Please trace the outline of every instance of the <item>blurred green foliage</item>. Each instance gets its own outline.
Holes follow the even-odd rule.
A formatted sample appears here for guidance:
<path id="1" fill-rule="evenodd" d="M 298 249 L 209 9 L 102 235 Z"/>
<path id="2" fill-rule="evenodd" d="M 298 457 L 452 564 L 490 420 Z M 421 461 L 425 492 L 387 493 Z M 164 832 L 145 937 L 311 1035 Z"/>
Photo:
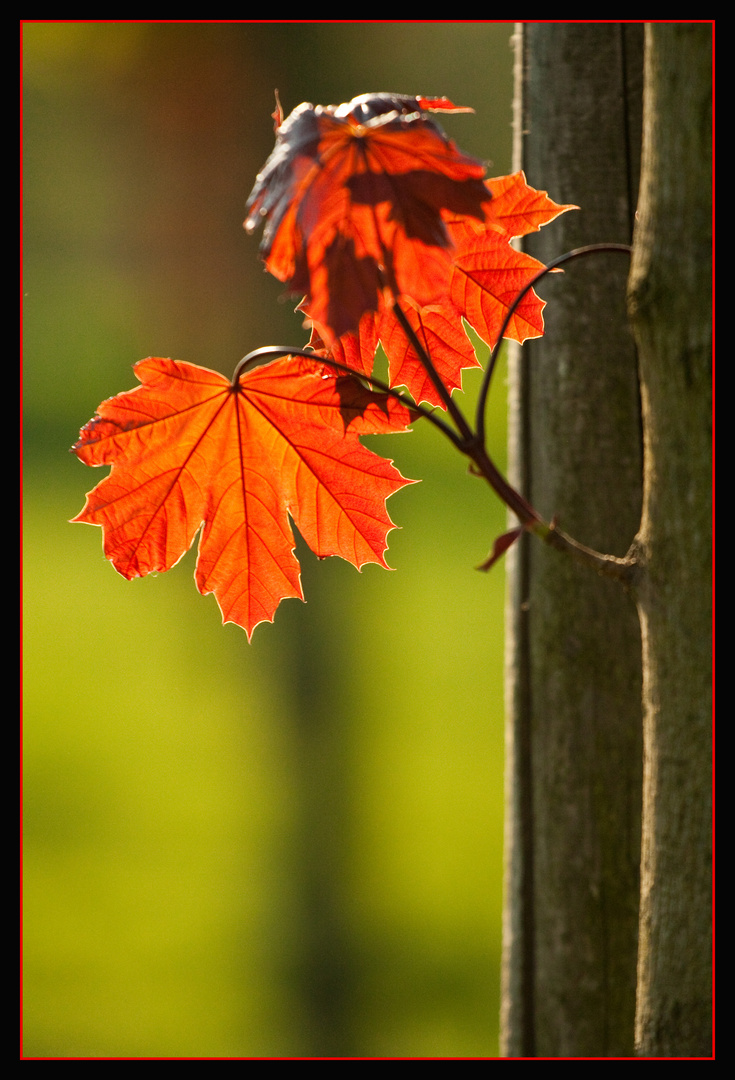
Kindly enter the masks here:
<path id="1" fill-rule="evenodd" d="M 492 160 L 490 175 L 510 171 L 511 23 L 42 23 L 24 25 L 24 405 L 25 1055 L 31 1056 L 489 1056 L 497 1052 L 502 816 L 502 569 L 480 576 L 474 570 L 505 526 L 504 510 L 430 425 L 371 444 L 420 483 L 391 499 L 390 573 L 371 565 L 360 574 L 339 559 L 320 562 L 299 545 L 307 603 L 289 602 L 248 642 L 193 585 L 193 551 L 169 574 L 128 583 L 103 560 L 98 530 L 67 525 L 102 474 L 85 469 L 67 450 L 100 401 L 135 385 L 130 366 L 144 355 L 169 355 L 230 373 L 243 353 L 264 344 L 304 344 L 300 320 L 261 265 L 241 223 L 249 188 L 273 143 L 274 88 L 288 111 L 302 100 L 334 104 L 368 90 L 446 96 L 478 112 L 441 121 L 463 149 Z M 504 440 L 502 372 L 491 401 L 495 455 L 502 465 Z M 475 371 L 464 382 L 470 400 L 479 383 Z"/>

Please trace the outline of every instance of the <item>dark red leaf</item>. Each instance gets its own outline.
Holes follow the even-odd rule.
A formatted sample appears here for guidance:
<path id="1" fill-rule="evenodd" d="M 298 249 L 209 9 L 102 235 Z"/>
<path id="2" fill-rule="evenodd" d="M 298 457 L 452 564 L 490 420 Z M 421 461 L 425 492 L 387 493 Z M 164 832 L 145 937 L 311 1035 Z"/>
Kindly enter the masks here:
<path id="1" fill-rule="evenodd" d="M 306 295 L 308 312 L 326 343 L 358 327 L 362 313 L 378 309 L 384 293 L 409 295 L 421 306 L 440 299 L 445 291 L 453 244 L 444 217 L 470 217 L 481 223 L 486 219 L 492 192 L 482 183 L 483 164 L 460 152 L 425 111 L 462 111 L 446 100 L 372 93 L 335 108 L 302 104 L 279 126 L 275 148 L 259 176 L 248 201 L 245 227 L 252 232 L 265 221 L 261 250 L 268 270 L 295 291 Z"/>

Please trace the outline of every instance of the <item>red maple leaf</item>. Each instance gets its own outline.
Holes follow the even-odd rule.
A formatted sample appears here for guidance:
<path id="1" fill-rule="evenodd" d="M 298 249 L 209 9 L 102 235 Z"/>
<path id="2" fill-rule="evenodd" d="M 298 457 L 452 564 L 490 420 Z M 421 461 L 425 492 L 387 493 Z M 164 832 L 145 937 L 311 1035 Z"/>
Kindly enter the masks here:
<path id="1" fill-rule="evenodd" d="M 323 366 L 292 356 L 241 375 L 235 385 L 215 371 L 168 359 L 148 358 L 133 369 L 142 385 L 102 403 L 95 417 L 82 430 L 73 450 L 86 465 L 112 465 L 111 474 L 88 494 L 84 510 L 73 520 L 102 526 L 105 555 L 126 579 L 169 569 L 189 550 L 201 526 L 195 581 L 201 594 L 214 592 L 225 622 L 239 623 L 250 637 L 257 623 L 272 620 L 281 598 L 303 597 L 289 513 L 307 543 L 319 557 L 339 555 L 359 568 L 372 561 L 385 567 L 386 535 L 394 527 L 385 509 L 386 498 L 409 482 L 390 463 L 362 446 L 359 435 L 406 430 L 412 414 L 392 397 L 369 392 L 356 379 L 325 374 Z"/>
<path id="2" fill-rule="evenodd" d="M 454 246 L 447 268 L 442 296 L 430 305 L 420 305 L 414 296 L 401 296 L 400 304 L 449 393 L 461 385 L 461 370 L 479 365 L 462 323 L 463 318 L 488 345 L 494 347 L 506 316 L 517 295 L 543 267 L 538 260 L 512 247 L 509 240 L 539 228 L 573 206 L 554 203 L 546 193 L 529 187 L 522 172 L 489 180 L 485 183 L 492 195 L 486 223 L 464 215 L 443 214 Z M 345 334 L 327 351 L 318 334 L 312 334 L 312 344 L 323 356 L 329 356 L 365 375 L 370 375 L 378 340 L 382 345 L 389 360 L 389 380 L 391 387 L 406 386 L 415 400 L 445 406 L 394 312 L 392 304 L 386 304 L 376 313 L 364 314 L 357 332 Z M 505 331 L 505 337 L 520 342 L 543 334 L 543 302 L 532 289 L 522 300 Z M 312 314 L 308 299 L 299 307 L 308 315 Z"/>
<path id="3" fill-rule="evenodd" d="M 425 111 L 457 111 L 447 99 L 414 98 L 372 93 L 335 108 L 302 104 L 278 127 L 276 144 L 249 197 L 245 227 L 252 232 L 266 219 L 261 249 L 268 270 L 294 292 L 306 295 L 309 315 L 327 344 L 348 331 L 356 331 L 364 312 L 377 310 L 383 293 L 410 295 L 421 306 L 439 299 L 445 290 L 453 243 L 444 217 L 448 215 L 485 222 L 491 195 L 482 181 L 485 171 L 483 164 L 460 152 Z"/>

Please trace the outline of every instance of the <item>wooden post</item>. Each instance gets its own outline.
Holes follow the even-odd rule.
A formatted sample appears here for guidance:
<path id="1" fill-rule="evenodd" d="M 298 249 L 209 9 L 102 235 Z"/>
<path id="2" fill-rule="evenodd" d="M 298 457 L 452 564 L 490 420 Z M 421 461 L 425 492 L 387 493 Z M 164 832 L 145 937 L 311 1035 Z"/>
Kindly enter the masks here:
<path id="1" fill-rule="evenodd" d="M 506 1056 L 613 1056 L 633 1053 L 639 878 L 641 783 L 641 645 L 635 605 L 617 583 L 600 578 L 532 538 L 525 538 L 509 558 L 507 674 L 506 859 L 501 1051 Z M 629 267 L 626 255 L 607 254 L 571 264 L 565 273 L 546 279 L 539 291 L 547 301 L 545 337 L 513 351 L 510 380 L 511 479 L 547 519 L 557 514 L 561 528 L 595 549 L 624 556 L 640 524 L 642 448 L 636 350 L 626 319 L 625 288 Z M 531 185 L 547 190 L 554 200 L 580 206 L 524 242 L 523 248 L 544 262 L 574 247 L 600 242 L 631 243 L 639 171 L 643 27 L 636 24 L 538 24 L 522 24 L 517 31 L 516 167 L 523 168 Z"/>
<path id="2" fill-rule="evenodd" d="M 646 66 L 642 179 L 630 289 L 631 316 L 639 346 L 646 457 L 644 511 L 639 544 L 642 568 L 638 597 L 643 639 L 645 757 L 639 975 L 636 1038 L 638 1053 L 647 1056 L 709 1056 L 712 1052 L 711 1007 L 711 723 L 711 430 L 712 58 L 711 24 L 652 24 L 646 28 Z"/>

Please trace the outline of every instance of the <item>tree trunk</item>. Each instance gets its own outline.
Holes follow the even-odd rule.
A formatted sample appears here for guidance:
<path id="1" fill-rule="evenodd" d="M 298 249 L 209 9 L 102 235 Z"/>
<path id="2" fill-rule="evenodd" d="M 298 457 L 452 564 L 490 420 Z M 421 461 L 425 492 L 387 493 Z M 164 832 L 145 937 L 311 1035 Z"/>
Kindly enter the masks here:
<path id="1" fill-rule="evenodd" d="M 639 882 L 641 782 L 641 643 L 635 605 L 616 582 L 600 578 L 532 538 L 524 538 L 509 558 L 507 686 L 506 864 L 501 1052 L 508 1056 L 611 1056 L 633 1054 Z M 642 464 L 637 358 L 626 319 L 625 287 L 629 266 L 625 255 L 609 254 L 572 263 L 566 272 L 546 279 L 539 290 L 547 301 L 545 338 L 528 343 L 511 357 L 511 479 L 547 519 L 557 514 L 561 528 L 589 546 L 616 555 L 625 555 L 640 523 Z M 547 189 L 554 200 L 580 206 L 524 242 L 524 249 L 545 262 L 573 247 L 596 242 L 630 243 L 638 185 L 643 26 L 616 24 L 525 24 L 517 30 L 516 165 L 525 169 L 530 185 Z"/>
<path id="2" fill-rule="evenodd" d="M 711 498 L 711 26 L 707 24 L 655 24 L 646 28 L 644 152 L 639 210 L 630 285 L 630 309 L 639 349 L 645 438 L 644 512 L 639 543 L 643 565 L 638 600 L 643 640 L 645 773 L 636 1039 L 638 1053 L 647 1056 L 711 1055 Z"/>

